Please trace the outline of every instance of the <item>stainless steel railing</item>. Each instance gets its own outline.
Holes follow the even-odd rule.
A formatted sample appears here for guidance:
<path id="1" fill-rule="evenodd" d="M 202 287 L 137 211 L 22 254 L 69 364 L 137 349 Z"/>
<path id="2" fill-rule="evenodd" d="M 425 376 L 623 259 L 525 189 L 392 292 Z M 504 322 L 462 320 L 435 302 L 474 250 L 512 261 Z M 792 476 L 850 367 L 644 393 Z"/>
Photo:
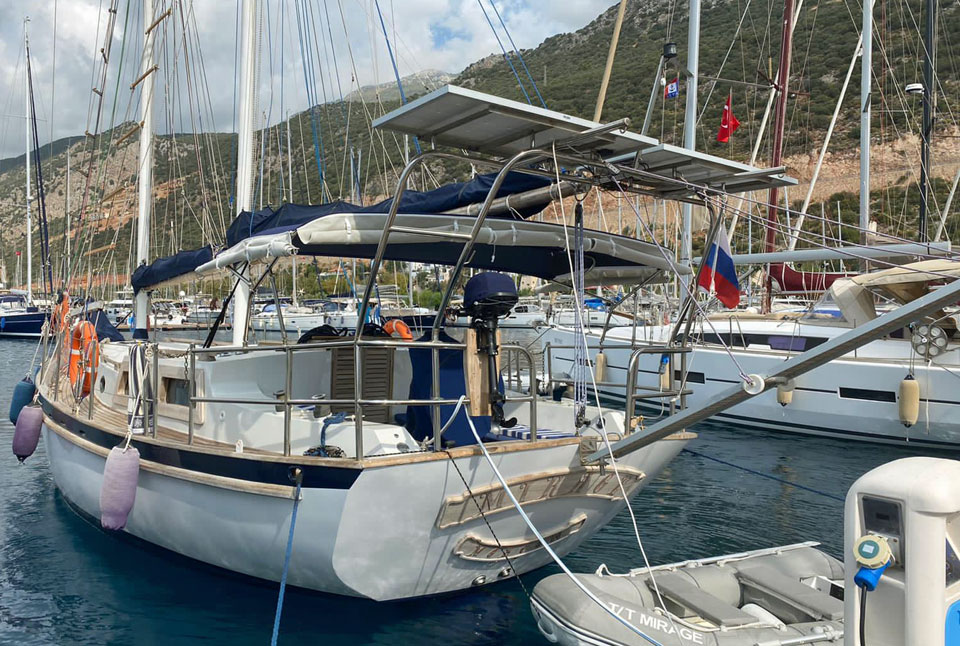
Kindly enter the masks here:
<path id="1" fill-rule="evenodd" d="M 455 404 L 460 400 L 439 397 L 439 351 L 445 349 L 466 351 L 467 343 L 436 341 L 413 341 L 373 338 L 356 341 L 352 338 L 284 346 L 221 346 L 205 348 L 191 344 L 186 352 L 189 401 L 187 443 L 193 445 L 196 435 L 195 406 L 207 403 L 258 405 L 276 407 L 283 406 L 283 456 L 291 455 L 292 407 L 314 405 L 353 406 L 357 412 L 356 459 L 363 459 L 363 408 L 370 406 L 392 406 L 415 405 L 432 406 L 434 426 L 433 449 L 438 450 L 443 447 L 439 429 L 440 406 Z M 361 347 L 428 349 L 432 350 L 433 376 L 431 387 L 432 398 L 426 399 L 402 398 L 375 399 L 362 397 L 360 388 L 355 389 L 355 397 L 338 399 L 292 398 L 293 376 L 293 358 L 296 353 L 312 350 L 332 350 L 338 348 L 356 348 L 354 371 L 357 382 L 362 386 Z M 197 395 L 196 362 L 198 356 L 214 357 L 220 354 L 284 353 L 284 391 L 279 398 L 212 397 Z M 502 351 L 524 358 L 530 369 L 529 386 L 526 393 L 519 396 L 508 397 L 508 401 L 530 404 L 531 441 L 536 439 L 537 421 L 537 380 L 532 357 L 527 349 L 513 344 L 501 345 Z M 159 384 L 158 375 L 155 368 L 155 383 Z M 468 397 L 464 403 L 471 403 Z"/>
<path id="2" fill-rule="evenodd" d="M 650 399 L 668 399 L 670 416 L 676 413 L 678 402 L 680 409 L 685 408 L 687 395 L 693 393 L 687 388 L 678 388 L 674 365 L 674 356 L 679 354 L 681 364 L 680 369 L 681 375 L 686 374 L 686 356 L 692 349 L 688 347 L 670 346 L 652 346 L 637 347 L 626 345 L 620 347 L 596 348 L 597 353 L 603 350 L 615 350 L 630 351 L 630 356 L 626 370 L 626 379 L 624 383 L 606 380 L 593 382 L 598 387 L 609 387 L 624 388 L 625 396 L 625 433 L 632 432 L 632 421 L 635 415 L 637 400 Z M 639 359 L 645 355 L 666 355 L 668 359 L 666 369 L 669 379 L 667 387 L 663 389 L 638 384 L 636 379 L 639 369 Z M 577 348 L 573 345 L 555 344 L 547 342 L 544 347 L 545 384 L 548 391 L 552 391 L 555 385 L 568 385 L 573 382 L 573 378 L 557 378 L 553 373 L 553 350 L 572 350 Z"/>

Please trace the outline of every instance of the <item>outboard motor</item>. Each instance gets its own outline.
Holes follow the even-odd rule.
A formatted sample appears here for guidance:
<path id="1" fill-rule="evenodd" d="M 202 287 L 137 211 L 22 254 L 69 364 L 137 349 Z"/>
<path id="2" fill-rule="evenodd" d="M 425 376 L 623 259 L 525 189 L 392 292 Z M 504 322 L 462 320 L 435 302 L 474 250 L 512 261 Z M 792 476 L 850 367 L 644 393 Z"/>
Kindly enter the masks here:
<path id="1" fill-rule="evenodd" d="M 512 278 L 505 274 L 493 272 L 486 272 L 475 275 L 466 283 L 464 290 L 464 305 L 461 313 L 470 318 L 470 325 L 476 332 L 479 351 L 487 356 L 488 383 L 490 391 L 489 396 L 493 421 L 502 427 L 509 428 L 517 424 L 517 419 L 504 420 L 503 408 L 504 396 L 499 390 L 499 372 L 497 366 L 498 347 L 497 342 L 498 318 L 509 313 L 519 300 L 517 290 Z"/>

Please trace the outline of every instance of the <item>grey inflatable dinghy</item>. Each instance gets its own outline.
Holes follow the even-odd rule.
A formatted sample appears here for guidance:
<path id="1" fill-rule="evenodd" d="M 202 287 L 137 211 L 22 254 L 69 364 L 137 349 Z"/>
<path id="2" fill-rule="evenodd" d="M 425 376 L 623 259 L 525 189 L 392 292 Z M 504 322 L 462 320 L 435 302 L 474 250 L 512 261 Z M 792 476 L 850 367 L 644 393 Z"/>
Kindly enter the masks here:
<path id="1" fill-rule="evenodd" d="M 843 563 L 815 548 L 815 542 L 787 546 L 634 570 L 626 574 L 611 574 L 603 565 L 593 574 L 577 574 L 577 578 L 601 599 L 612 612 L 664 646 L 686 645 L 729 646 L 837 646 L 843 636 Z M 534 589 L 531 604 L 539 628 L 548 641 L 566 646 L 589 644 L 630 645 L 651 644 L 618 621 L 580 590 L 566 574 L 545 577 Z M 653 578 L 669 614 L 657 602 Z"/>

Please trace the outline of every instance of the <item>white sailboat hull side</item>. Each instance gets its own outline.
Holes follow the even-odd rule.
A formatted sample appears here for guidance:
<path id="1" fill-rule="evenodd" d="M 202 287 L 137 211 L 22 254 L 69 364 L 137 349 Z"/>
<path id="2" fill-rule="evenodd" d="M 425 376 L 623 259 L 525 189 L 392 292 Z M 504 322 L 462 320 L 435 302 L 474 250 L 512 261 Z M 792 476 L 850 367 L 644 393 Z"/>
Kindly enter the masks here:
<path id="1" fill-rule="evenodd" d="M 326 316 L 323 314 L 284 314 L 283 325 L 286 331 L 301 334 L 326 323 Z M 281 329 L 279 318 L 275 315 L 255 315 L 251 317 L 251 329 L 255 331 L 275 332 L 279 332 Z"/>
<path id="2" fill-rule="evenodd" d="M 438 459 L 365 467 L 349 488 L 303 488 L 288 579 L 292 585 L 330 593 L 382 600 L 416 597 L 455 591 L 513 576 L 495 543 L 509 546 L 534 540 L 519 515 L 511 508 L 486 512 L 493 538 L 451 461 Z M 262 492 L 253 484 L 214 478 L 142 459 L 135 504 L 124 531 L 148 542 L 208 564 L 266 580 L 280 581 L 293 504 L 292 495 Z M 520 480 L 534 482 L 527 489 L 547 492 L 540 499 L 532 498 L 523 505 L 535 524 L 546 536 L 568 530 L 550 543 L 559 554 L 566 554 L 594 534 L 625 506 L 622 496 L 593 495 L 591 491 L 613 491 L 612 470 L 592 476 L 587 489 L 575 495 L 557 495 L 563 488 L 559 480 L 543 480 L 543 475 L 579 469 L 579 444 L 566 444 L 495 453 L 493 458 L 508 481 Z M 66 499 L 86 515 L 99 518 L 99 497 L 107 450 L 77 437 L 48 418 L 43 433 L 54 481 Z M 640 470 L 645 474 L 631 495 L 643 488 L 683 448 L 691 435 L 660 441 L 617 462 L 622 470 Z M 456 457 L 457 466 L 474 493 L 498 487 L 495 476 L 482 455 Z M 550 562 L 542 548 L 510 557 L 515 572 L 522 574 Z M 465 558 L 477 544 L 486 545 L 479 558 Z M 452 500 L 460 511 L 448 512 Z"/>
<path id="3" fill-rule="evenodd" d="M 922 359 L 911 359 L 909 341 L 881 340 L 866 345 L 856 353 L 822 366 L 796 379 L 792 402 L 785 406 L 778 404 L 776 388 L 715 415 L 715 421 L 743 427 L 888 443 L 953 449 L 960 448 L 960 401 L 956 371 L 956 350 L 945 354 L 935 363 L 929 365 Z M 688 406 L 703 405 L 732 384 L 741 382 L 738 366 L 720 345 L 696 345 L 689 357 Z M 599 387 L 602 396 L 621 401 L 625 398 L 626 367 L 629 361 L 629 327 L 609 332 L 603 345 L 607 363 L 605 381 L 619 385 Z M 732 355 L 746 374 L 767 374 L 796 352 L 730 347 Z M 920 388 L 920 414 L 916 424 L 908 428 L 899 419 L 898 386 L 911 368 Z M 660 388 L 659 354 L 640 358 L 636 385 L 656 389 Z M 766 333 L 790 336 L 794 325 L 769 323 L 750 325 L 746 321 L 741 326 L 745 335 L 766 329 Z M 552 370 L 555 376 L 568 372 L 572 365 L 572 350 L 559 348 L 552 351 Z M 637 334 L 637 345 L 659 345 L 669 328 L 659 326 Z M 573 330 L 559 328 L 546 333 L 543 340 L 553 345 L 573 345 Z M 660 403 L 650 400 L 641 402 L 647 413 L 659 414 Z M 588 341 L 595 358 L 600 335 L 588 333 Z M 715 325 L 720 334 L 728 334 L 726 321 Z M 832 331 L 822 330 L 821 334 L 832 335 Z M 734 323 L 734 335 L 741 333 Z"/>
<path id="4" fill-rule="evenodd" d="M 593 328 L 602 328 L 607 324 L 608 312 L 595 310 L 586 308 L 583 314 L 583 326 Z M 551 324 L 558 326 L 566 326 L 571 327 L 576 324 L 576 311 L 568 308 L 557 312 L 551 317 Z M 609 314 L 610 319 L 609 326 L 622 326 L 633 324 L 633 319 L 617 313 Z"/>

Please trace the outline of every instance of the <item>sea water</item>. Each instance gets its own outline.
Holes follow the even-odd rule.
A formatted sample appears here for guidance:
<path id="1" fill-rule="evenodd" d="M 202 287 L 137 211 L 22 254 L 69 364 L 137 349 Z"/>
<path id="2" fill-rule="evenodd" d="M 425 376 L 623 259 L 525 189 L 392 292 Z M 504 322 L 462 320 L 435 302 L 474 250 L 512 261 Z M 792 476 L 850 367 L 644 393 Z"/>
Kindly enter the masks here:
<path id="1" fill-rule="evenodd" d="M 279 586 L 232 574 L 102 531 L 74 513 L 55 488 L 42 441 L 35 455 L 20 466 L 10 450 L 13 428 L 6 418 L 12 389 L 30 368 L 35 342 L 0 340 L 0 525 L 0 644 L 269 644 Z M 810 540 L 822 541 L 825 550 L 839 557 L 842 549 L 842 504 L 839 500 L 857 477 L 881 463 L 918 453 L 899 448 L 777 433 L 750 432 L 711 425 L 697 430 L 701 436 L 689 445 L 691 450 L 822 492 L 817 493 L 778 482 L 689 453 L 681 454 L 631 502 L 650 562 L 662 563 Z M 378 603 L 288 589 L 283 610 L 280 644 L 546 644 L 535 627 L 526 594 L 540 578 L 560 570 L 548 567 L 512 580 L 453 595 L 404 602 Z M 629 515 L 625 511 L 565 560 L 574 571 L 594 571 L 602 562 L 615 572 L 643 565 Z M 396 545 L 396 558 L 404 559 L 404 545 Z"/>

